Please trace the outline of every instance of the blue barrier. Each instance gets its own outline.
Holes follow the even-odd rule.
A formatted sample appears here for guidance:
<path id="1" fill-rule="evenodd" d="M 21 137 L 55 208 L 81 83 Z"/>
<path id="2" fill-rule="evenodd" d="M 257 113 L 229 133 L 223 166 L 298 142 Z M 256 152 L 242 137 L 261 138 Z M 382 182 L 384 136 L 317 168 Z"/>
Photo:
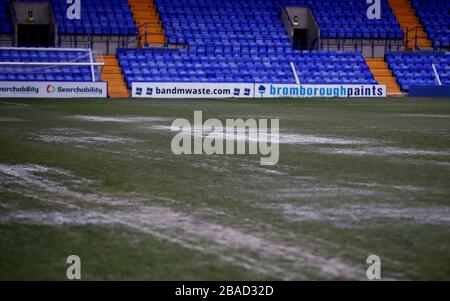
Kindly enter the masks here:
<path id="1" fill-rule="evenodd" d="M 422 86 L 414 85 L 415 86 L 410 86 L 409 96 L 424 97 L 450 97 L 450 85 L 442 86 L 430 85 L 426 85 Z"/>

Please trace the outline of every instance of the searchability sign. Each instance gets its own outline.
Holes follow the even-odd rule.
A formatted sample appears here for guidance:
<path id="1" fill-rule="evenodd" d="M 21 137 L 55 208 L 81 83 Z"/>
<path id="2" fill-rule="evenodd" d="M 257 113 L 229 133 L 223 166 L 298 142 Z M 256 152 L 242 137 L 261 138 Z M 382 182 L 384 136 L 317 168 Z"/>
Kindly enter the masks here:
<path id="1" fill-rule="evenodd" d="M 107 84 L 103 82 L 0 82 L 0 98 L 107 98 Z"/>

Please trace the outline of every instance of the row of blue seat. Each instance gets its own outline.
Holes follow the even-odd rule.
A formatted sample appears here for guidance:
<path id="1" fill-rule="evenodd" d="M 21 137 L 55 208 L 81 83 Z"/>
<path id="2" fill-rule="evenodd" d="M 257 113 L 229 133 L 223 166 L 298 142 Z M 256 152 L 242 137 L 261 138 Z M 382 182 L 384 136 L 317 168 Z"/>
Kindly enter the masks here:
<path id="1" fill-rule="evenodd" d="M 90 62 L 90 54 L 88 51 L 76 50 L 48 50 L 44 49 L 40 50 L 32 50 L 24 48 L 25 49 L 0 49 L 0 62 L 11 62 L 11 64 L 0 66 L 0 81 L 4 80 L 11 81 L 92 81 L 92 71 L 91 66 L 69 65 L 55 65 L 50 63 L 56 62 L 63 63 L 86 63 Z M 18 65 L 13 63 L 15 62 L 49 62 L 49 64 L 42 65 Z M 100 79 L 100 72 L 96 66 L 94 69 L 94 75 L 96 79 Z"/>
<path id="2" fill-rule="evenodd" d="M 213 80 L 210 78 L 194 76 L 192 77 L 178 77 L 168 76 L 160 77 L 154 76 L 148 77 L 139 76 L 135 77 L 131 77 L 127 78 L 127 83 L 129 87 L 132 82 L 193 82 L 216 83 L 249 83 L 253 82 L 264 83 L 271 83 L 276 82 L 280 84 L 295 84 L 296 82 L 294 79 L 274 77 L 251 77 L 243 78 L 241 77 L 237 78 L 221 76 L 217 77 Z M 343 78 L 333 78 L 317 80 L 307 78 L 305 79 L 300 79 L 301 83 L 306 84 L 376 84 L 376 82 L 365 79 L 356 79 L 350 80 Z"/>
<path id="3" fill-rule="evenodd" d="M 0 73 L 0 81 L 53 81 L 76 82 L 91 82 L 93 78 L 89 75 L 77 75 L 71 74 L 67 75 L 45 74 L 6 74 Z"/>
<path id="4" fill-rule="evenodd" d="M 450 53 L 436 52 L 393 52 L 385 54 L 385 57 L 389 67 L 393 72 L 402 90 L 409 91 L 411 85 L 416 85 L 435 84 L 435 78 L 432 64 L 434 64 L 443 84 L 450 84 Z"/>
<path id="5" fill-rule="evenodd" d="M 266 54 L 244 58 L 240 56 L 217 56 L 210 52 L 200 55 L 196 52 L 189 50 L 168 50 L 164 51 L 156 49 L 121 49 L 118 53 L 119 61 L 129 87 L 133 81 L 176 81 L 187 82 L 191 81 L 212 82 L 254 82 L 269 81 L 275 83 L 281 83 L 290 82 L 294 80 L 290 62 L 294 62 L 297 66 L 299 78 L 304 81 L 327 83 L 335 82 L 348 83 L 374 83 L 374 79 L 360 52 L 344 52 L 296 51 L 284 56 Z"/>

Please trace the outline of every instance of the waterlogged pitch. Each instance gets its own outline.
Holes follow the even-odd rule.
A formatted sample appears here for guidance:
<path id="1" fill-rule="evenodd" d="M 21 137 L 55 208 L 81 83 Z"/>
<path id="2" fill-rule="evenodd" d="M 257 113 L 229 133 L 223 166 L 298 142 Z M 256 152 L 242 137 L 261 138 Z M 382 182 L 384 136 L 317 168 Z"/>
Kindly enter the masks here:
<path id="1" fill-rule="evenodd" d="M 81 279 L 208 280 L 284 279 L 288 280 L 321 279 L 366 279 L 367 257 L 375 254 L 381 259 L 381 279 L 450 279 L 450 99 L 422 99 L 403 98 L 375 100 L 274 100 L 266 101 L 160 100 L 146 101 L 50 100 L 0 101 L 0 279 L 66 279 L 67 256 L 78 255 L 81 262 Z M 176 133 L 171 130 L 171 124 L 177 117 L 192 121 L 194 110 L 202 110 L 204 118 L 233 119 L 279 118 L 280 122 L 279 139 L 279 162 L 273 166 L 260 166 L 260 155 L 174 155 L 170 144 Z"/>

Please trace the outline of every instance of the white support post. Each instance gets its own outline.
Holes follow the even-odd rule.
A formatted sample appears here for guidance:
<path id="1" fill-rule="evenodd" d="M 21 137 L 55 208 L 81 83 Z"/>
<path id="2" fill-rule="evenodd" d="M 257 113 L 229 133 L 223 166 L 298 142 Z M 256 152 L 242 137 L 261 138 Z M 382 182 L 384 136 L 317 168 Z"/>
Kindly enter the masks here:
<path id="1" fill-rule="evenodd" d="M 300 85 L 300 83 L 297 73 L 295 66 L 293 62 L 290 63 L 292 70 L 292 71 L 294 75 L 296 82 L 296 84 Z"/>
<path id="2" fill-rule="evenodd" d="M 442 86 L 441 79 L 440 81 L 440 77 L 434 64 L 432 64 L 432 66 L 435 78 L 435 81 L 438 86 Z"/>
<path id="3" fill-rule="evenodd" d="M 94 63 L 93 58 L 92 49 L 89 49 L 89 54 L 90 58 L 91 68 L 92 82 L 93 82 L 97 81 L 95 79 L 94 64 L 93 66 Z"/>

